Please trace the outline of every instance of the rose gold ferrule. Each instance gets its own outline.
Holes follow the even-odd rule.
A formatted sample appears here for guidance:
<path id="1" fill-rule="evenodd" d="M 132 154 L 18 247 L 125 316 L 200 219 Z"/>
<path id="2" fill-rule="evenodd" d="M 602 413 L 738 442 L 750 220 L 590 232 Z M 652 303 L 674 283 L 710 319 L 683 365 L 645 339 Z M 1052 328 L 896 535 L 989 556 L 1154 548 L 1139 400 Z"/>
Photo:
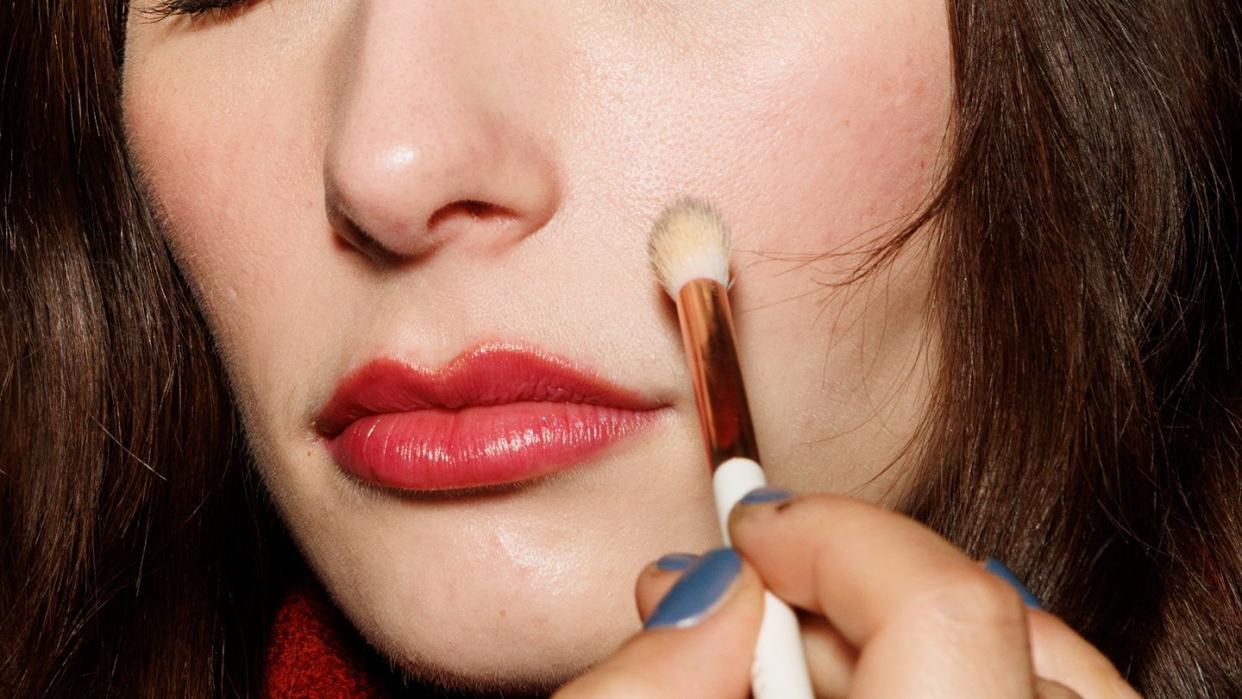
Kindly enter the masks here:
<path id="1" fill-rule="evenodd" d="M 686 283 L 679 291 L 677 307 L 708 459 L 713 470 L 732 457 L 745 457 L 760 463 L 736 348 L 736 341 L 727 291 L 719 282 L 711 279 L 696 279 Z"/>

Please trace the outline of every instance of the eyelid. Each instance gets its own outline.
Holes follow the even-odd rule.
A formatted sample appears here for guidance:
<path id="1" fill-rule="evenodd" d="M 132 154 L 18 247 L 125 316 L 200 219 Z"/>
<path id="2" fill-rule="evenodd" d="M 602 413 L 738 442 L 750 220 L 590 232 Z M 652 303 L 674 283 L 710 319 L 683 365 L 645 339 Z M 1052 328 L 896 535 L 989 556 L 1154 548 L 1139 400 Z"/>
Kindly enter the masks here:
<path id="1" fill-rule="evenodd" d="M 162 0 L 146 10 L 141 13 L 155 21 L 160 21 L 171 16 L 184 15 L 194 19 L 213 14 L 222 14 L 238 8 L 250 0 Z"/>

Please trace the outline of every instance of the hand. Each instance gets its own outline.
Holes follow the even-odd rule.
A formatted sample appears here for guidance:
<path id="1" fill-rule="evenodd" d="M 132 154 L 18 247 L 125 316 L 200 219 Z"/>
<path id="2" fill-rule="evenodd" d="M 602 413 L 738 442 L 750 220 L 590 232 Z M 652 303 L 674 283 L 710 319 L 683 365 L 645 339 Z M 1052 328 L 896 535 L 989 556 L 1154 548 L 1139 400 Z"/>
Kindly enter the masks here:
<path id="1" fill-rule="evenodd" d="M 689 557 L 661 559 L 664 565 L 649 564 L 639 576 L 635 593 L 640 615 L 648 625 L 613 655 L 557 692 L 557 699 L 598 699 L 602 697 L 747 697 L 752 652 L 762 612 L 763 585 L 799 610 L 808 665 L 817 697 L 1138 697 L 1103 655 L 1054 616 L 1025 604 L 1017 589 L 917 522 L 879 507 L 837 496 L 817 494 L 781 499 L 780 494 L 762 490 L 769 500 L 736 506 L 728 524 L 735 549 L 717 549 L 690 563 Z"/>

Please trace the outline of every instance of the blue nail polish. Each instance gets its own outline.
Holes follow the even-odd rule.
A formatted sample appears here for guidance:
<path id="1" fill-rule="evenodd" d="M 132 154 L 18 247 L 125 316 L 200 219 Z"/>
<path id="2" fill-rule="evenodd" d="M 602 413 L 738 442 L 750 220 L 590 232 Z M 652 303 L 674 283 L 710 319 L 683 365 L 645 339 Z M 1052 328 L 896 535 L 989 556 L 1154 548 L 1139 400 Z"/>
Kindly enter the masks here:
<path id="1" fill-rule="evenodd" d="M 1005 565 L 995 558 L 988 558 L 984 564 L 985 570 L 999 577 L 1013 587 L 1019 594 L 1024 604 L 1029 608 L 1042 609 L 1042 603 Z"/>
<path id="2" fill-rule="evenodd" d="M 741 560 L 733 548 L 720 548 L 708 552 L 696 560 L 664 597 L 643 627 L 649 629 L 668 627 L 682 628 L 694 625 L 710 612 L 741 572 Z"/>
<path id="3" fill-rule="evenodd" d="M 671 553 L 662 557 L 656 561 L 656 568 L 662 571 L 679 571 L 687 569 L 698 559 L 697 555 L 686 553 Z"/>
<path id="4" fill-rule="evenodd" d="M 746 494 L 740 501 L 741 504 L 751 505 L 784 501 L 791 498 L 793 494 L 786 490 L 778 488 L 761 487 L 753 490 Z"/>

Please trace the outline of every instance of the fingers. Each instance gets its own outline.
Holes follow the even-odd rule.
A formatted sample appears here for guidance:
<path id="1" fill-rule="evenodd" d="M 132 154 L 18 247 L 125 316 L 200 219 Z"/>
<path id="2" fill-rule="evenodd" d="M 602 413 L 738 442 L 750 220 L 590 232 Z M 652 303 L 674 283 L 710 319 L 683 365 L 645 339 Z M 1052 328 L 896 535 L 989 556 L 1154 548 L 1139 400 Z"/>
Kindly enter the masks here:
<path id="1" fill-rule="evenodd" d="M 1032 697 L 1034 679 L 1019 611 L 1013 612 L 994 602 L 986 602 L 977 609 L 971 609 L 965 600 L 975 592 L 955 584 L 946 586 L 942 595 L 927 601 L 928 609 L 924 612 L 902 611 L 876 632 L 862 649 L 853 677 L 850 697 L 869 698 L 900 696 L 943 697 L 977 696 L 1019 698 Z"/>
<path id="2" fill-rule="evenodd" d="M 1031 610 L 1029 620 L 1034 670 L 1040 676 L 1075 689 L 1084 696 L 1095 698 L 1116 698 L 1135 699 L 1140 696 L 1124 679 L 1109 660 L 1094 647 L 1055 616 L 1039 610 Z"/>
<path id="3" fill-rule="evenodd" d="M 846 696 L 857 653 L 823 617 L 810 614 L 799 614 L 799 622 L 808 670 L 816 696 L 829 698 Z M 636 600 L 641 620 L 645 621 L 660 601 L 681 576 L 683 571 L 698 557 L 690 554 L 677 553 L 666 556 L 646 566 L 639 576 L 636 586 Z"/>
<path id="4" fill-rule="evenodd" d="M 665 596 L 670 588 L 679 580 L 683 572 L 697 561 L 698 555 L 686 553 L 673 553 L 662 557 L 646 566 L 640 573 L 636 582 L 635 597 L 640 618 L 644 623 L 658 604 Z"/>
<path id="5" fill-rule="evenodd" d="M 731 537 L 743 556 L 752 561 L 770 589 L 805 610 L 800 615 L 803 643 L 817 697 L 949 696 L 980 695 L 1003 697 L 1138 697 L 1103 655 L 1056 618 L 1037 609 L 1025 609 L 1016 589 L 1021 583 L 1008 583 L 980 565 L 916 522 L 877 507 L 830 495 L 798 498 L 796 504 L 773 502 L 769 493 L 766 505 L 738 507 L 730 521 Z M 624 646 L 619 654 L 564 690 L 560 696 L 745 696 L 752 643 L 763 605 L 752 594 L 745 642 L 720 650 L 719 640 L 696 635 L 706 626 L 726 623 L 705 618 L 686 629 L 668 612 L 667 598 L 678 598 L 683 576 L 694 577 L 700 565 L 690 554 L 672 554 L 647 567 L 639 576 L 635 595 L 641 618 L 682 636 L 647 631 Z M 740 589 L 748 579 L 758 593 L 758 575 L 740 562 L 729 590 Z M 710 614 L 729 618 L 727 600 Z"/>
<path id="6" fill-rule="evenodd" d="M 856 650 L 822 617 L 813 614 L 799 613 L 799 620 L 805 656 L 813 688 L 817 697 L 834 698 L 847 696 L 858 654 Z"/>
<path id="7" fill-rule="evenodd" d="M 1060 683 L 1042 678 L 1037 678 L 1035 686 L 1035 696 L 1038 699 L 1082 699 L 1081 695 L 1068 687 Z"/>
<path id="8" fill-rule="evenodd" d="M 761 572 L 767 587 L 791 603 L 826 616 L 847 641 L 861 650 L 849 696 L 960 696 L 1031 697 L 1034 687 L 1024 606 L 1016 591 L 917 522 L 888 511 L 836 496 L 810 495 L 789 500 L 736 507 L 729 521 L 733 545 Z"/>
<path id="9" fill-rule="evenodd" d="M 685 570 L 657 605 L 647 604 L 645 629 L 625 643 L 615 654 L 553 695 L 559 699 L 593 699 L 631 697 L 638 699 L 697 696 L 743 699 L 749 693 L 751 660 L 763 609 L 763 589 L 756 573 L 732 549 L 710 551 Z M 648 570 L 643 572 L 647 583 L 666 586 L 675 571 Z M 648 595 L 640 590 L 640 599 Z"/>

